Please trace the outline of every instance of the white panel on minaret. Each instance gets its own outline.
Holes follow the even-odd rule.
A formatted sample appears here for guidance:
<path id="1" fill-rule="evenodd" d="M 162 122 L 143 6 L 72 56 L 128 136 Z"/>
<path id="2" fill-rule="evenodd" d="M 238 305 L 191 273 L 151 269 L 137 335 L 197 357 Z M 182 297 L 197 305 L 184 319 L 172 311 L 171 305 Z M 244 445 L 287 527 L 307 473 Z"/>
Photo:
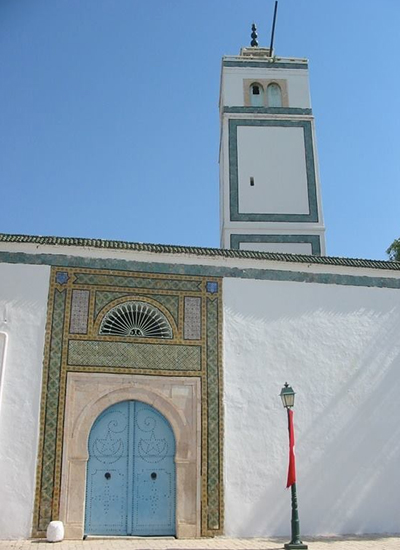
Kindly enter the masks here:
<path id="1" fill-rule="evenodd" d="M 249 242 L 245 242 L 240 244 L 240 250 L 249 250 L 266 252 L 287 253 L 295 253 L 299 254 L 312 255 L 312 247 L 311 243 L 291 243 L 255 242 L 256 243 Z"/>
<path id="2" fill-rule="evenodd" d="M 307 176 L 305 154 L 304 133 L 302 128 L 277 127 L 273 126 L 263 127 L 238 127 L 238 164 L 239 186 L 239 213 L 264 213 L 309 214 Z"/>

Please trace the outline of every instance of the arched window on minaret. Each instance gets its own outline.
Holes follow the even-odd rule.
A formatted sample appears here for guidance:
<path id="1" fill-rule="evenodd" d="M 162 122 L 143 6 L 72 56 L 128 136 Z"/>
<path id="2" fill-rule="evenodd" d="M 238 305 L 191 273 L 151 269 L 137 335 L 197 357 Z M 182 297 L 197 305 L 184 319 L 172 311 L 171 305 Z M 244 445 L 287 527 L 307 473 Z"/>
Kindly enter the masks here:
<path id="1" fill-rule="evenodd" d="M 263 98 L 264 94 L 264 90 L 260 83 L 253 83 L 250 87 L 251 106 L 264 106 L 264 100 Z"/>
<path id="2" fill-rule="evenodd" d="M 268 85 L 267 90 L 267 97 L 268 107 L 282 107 L 282 94 L 280 86 L 276 83 L 272 83 Z"/>

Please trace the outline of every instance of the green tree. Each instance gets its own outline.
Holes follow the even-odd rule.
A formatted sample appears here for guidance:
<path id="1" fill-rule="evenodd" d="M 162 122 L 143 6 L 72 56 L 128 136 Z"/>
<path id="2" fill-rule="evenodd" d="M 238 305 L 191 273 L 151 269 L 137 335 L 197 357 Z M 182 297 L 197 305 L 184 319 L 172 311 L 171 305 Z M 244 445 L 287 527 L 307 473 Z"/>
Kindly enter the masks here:
<path id="1" fill-rule="evenodd" d="M 389 257 L 389 260 L 392 261 L 400 262 L 400 238 L 398 238 L 393 241 L 386 251 Z"/>

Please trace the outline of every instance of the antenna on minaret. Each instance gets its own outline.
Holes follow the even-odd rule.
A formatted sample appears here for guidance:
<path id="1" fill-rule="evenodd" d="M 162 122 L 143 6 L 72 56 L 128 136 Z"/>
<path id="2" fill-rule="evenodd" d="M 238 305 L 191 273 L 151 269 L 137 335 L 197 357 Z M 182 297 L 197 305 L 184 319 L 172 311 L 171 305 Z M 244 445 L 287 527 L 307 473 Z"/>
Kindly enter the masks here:
<path id="1" fill-rule="evenodd" d="M 273 47 L 275 30 L 276 20 L 278 4 L 278 0 L 276 0 L 275 3 L 273 21 L 271 34 L 270 51 L 270 55 L 272 58 L 273 52 Z"/>
<path id="2" fill-rule="evenodd" d="M 258 47 L 258 43 L 257 38 L 258 37 L 257 30 L 255 23 L 253 23 L 252 26 L 251 39 L 252 37 L 251 43 L 251 47 Z"/>

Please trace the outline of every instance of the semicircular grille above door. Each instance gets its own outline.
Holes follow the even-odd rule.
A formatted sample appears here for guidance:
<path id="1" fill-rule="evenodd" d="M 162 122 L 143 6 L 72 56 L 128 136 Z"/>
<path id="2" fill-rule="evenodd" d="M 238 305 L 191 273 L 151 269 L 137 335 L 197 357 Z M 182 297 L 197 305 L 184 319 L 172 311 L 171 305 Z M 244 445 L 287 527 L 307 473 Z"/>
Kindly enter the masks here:
<path id="1" fill-rule="evenodd" d="M 126 302 L 115 307 L 108 312 L 101 324 L 99 334 L 104 335 L 126 336 L 155 338 L 172 338 L 173 334 L 171 325 L 165 316 L 161 311 L 145 302 L 136 301 L 134 302 Z"/>

